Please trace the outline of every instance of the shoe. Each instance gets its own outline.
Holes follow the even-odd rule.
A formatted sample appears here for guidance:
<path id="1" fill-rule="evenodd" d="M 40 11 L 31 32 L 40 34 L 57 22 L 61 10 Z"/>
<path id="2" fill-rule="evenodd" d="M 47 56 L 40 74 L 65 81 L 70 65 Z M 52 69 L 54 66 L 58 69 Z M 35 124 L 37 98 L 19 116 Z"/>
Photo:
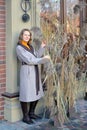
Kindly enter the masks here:
<path id="1" fill-rule="evenodd" d="M 33 124 L 34 123 L 28 116 L 23 118 L 23 122 L 29 124 Z"/>
<path id="2" fill-rule="evenodd" d="M 85 94 L 84 100 L 87 100 L 87 91 Z"/>
<path id="3" fill-rule="evenodd" d="M 41 119 L 41 117 L 35 114 L 31 114 L 28 116 L 32 119 Z"/>

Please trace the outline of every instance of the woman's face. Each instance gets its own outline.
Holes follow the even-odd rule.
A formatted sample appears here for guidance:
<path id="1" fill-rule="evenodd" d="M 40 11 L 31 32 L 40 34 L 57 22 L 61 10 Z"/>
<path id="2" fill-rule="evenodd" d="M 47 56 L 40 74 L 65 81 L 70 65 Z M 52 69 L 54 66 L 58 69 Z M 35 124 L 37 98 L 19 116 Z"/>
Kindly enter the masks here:
<path id="1" fill-rule="evenodd" d="M 23 41 L 28 42 L 30 40 L 31 36 L 29 31 L 24 31 L 23 36 Z"/>

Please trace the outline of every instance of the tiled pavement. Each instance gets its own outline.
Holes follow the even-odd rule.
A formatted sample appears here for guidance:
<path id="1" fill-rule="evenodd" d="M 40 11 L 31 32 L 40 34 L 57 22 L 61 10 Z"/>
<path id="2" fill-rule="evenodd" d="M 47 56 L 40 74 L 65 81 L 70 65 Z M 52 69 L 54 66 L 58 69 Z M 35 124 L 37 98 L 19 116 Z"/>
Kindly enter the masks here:
<path id="1" fill-rule="evenodd" d="M 58 126 L 59 127 L 54 127 L 52 121 L 50 124 L 50 120 L 46 119 L 39 120 L 35 122 L 36 123 L 32 125 L 28 125 L 22 122 L 23 121 L 17 121 L 19 122 L 12 123 L 5 121 L 0 121 L 0 130 L 87 130 L 87 101 L 83 99 L 82 99 L 78 101 L 77 100 L 76 107 L 76 113 L 72 113 L 71 115 L 73 116 L 70 117 L 70 121 L 65 124 L 62 124 L 64 125 L 60 127 Z"/>
<path id="2" fill-rule="evenodd" d="M 65 124 L 61 127 L 59 128 L 58 126 L 58 130 L 87 130 L 87 100 L 82 99 L 78 101 L 77 101 L 75 109 L 77 111 L 75 113 L 71 113 L 72 116 L 70 117 L 70 121 Z"/>
<path id="3" fill-rule="evenodd" d="M 43 119 L 39 121 L 36 121 L 33 125 L 29 125 L 22 122 L 23 121 L 17 121 L 19 122 L 12 123 L 5 121 L 1 121 L 0 124 L 0 130 L 56 130 L 58 129 L 48 123 L 50 121 L 47 119 Z"/>
<path id="4" fill-rule="evenodd" d="M 52 130 L 50 128 L 49 126 L 47 126 L 47 121 L 45 120 L 41 121 L 36 121 L 38 122 L 32 125 L 29 125 L 24 123 L 21 121 L 20 121 L 13 123 L 8 122 L 4 121 L 0 122 L 0 130 L 45 130 L 46 127 L 49 127 L 49 128 L 48 130 Z"/>

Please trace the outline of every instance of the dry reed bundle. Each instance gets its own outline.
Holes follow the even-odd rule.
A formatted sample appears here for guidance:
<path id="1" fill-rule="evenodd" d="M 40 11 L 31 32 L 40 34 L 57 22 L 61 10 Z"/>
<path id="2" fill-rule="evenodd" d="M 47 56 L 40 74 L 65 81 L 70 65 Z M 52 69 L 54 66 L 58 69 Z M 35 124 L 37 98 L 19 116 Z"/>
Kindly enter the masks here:
<path id="1" fill-rule="evenodd" d="M 67 32 L 64 32 L 64 26 L 66 25 L 62 26 L 60 25 L 58 20 L 56 18 L 52 18 L 53 20 L 50 19 L 48 15 L 41 17 L 41 28 L 43 36 L 46 40 L 47 42 L 47 48 L 45 53 L 49 55 L 50 55 L 51 59 L 50 64 L 44 66 L 45 71 L 43 71 L 44 75 L 43 77 L 44 79 L 43 84 L 46 83 L 47 89 L 48 90 L 44 92 L 46 93 L 45 100 L 45 104 L 46 108 L 45 110 L 49 109 L 50 117 L 51 118 L 55 118 L 55 116 L 59 117 L 57 118 L 60 124 L 62 125 L 64 122 L 69 121 L 69 112 L 70 108 L 74 107 L 76 101 L 78 97 L 78 95 L 81 91 L 84 84 L 83 76 L 78 75 L 77 77 L 77 73 L 80 72 L 78 61 L 79 58 L 77 57 L 82 57 L 82 52 L 79 45 L 80 37 L 77 37 L 73 39 L 73 36 L 76 31 L 72 27 L 70 24 L 70 31 L 71 31 L 68 35 Z M 84 87 L 84 91 L 85 91 L 85 87 Z M 71 23 L 70 21 L 69 24 Z M 82 71 L 81 74 L 82 75 Z M 36 36 L 36 33 L 35 34 Z"/>
<path id="2" fill-rule="evenodd" d="M 78 41 L 80 41 L 76 39 L 73 43 L 73 41 L 71 41 L 70 45 L 68 59 L 67 57 L 63 58 L 61 54 L 63 47 L 67 38 L 67 34 L 63 35 L 62 36 L 62 31 L 61 33 L 59 27 L 56 32 L 52 34 L 52 37 L 46 39 L 49 41 L 47 47 L 48 45 L 48 49 L 46 50 L 46 54 L 49 54 L 51 58 L 51 65 L 48 65 L 46 69 L 46 74 L 48 78 L 47 79 L 46 83 L 47 85 L 46 100 L 45 104 L 48 109 L 49 109 L 50 113 L 50 117 L 55 117 L 55 113 L 58 117 L 58 121 L 59 121 L 61 125 L 66 121 L 69 121 L 69 109 L 75 106 L 75 102 L 77 99 L 78 91 L 81 91 L 81 87 L 83 86 L 83 82 L 81 78 L 80 79 L 79 81 L 76 77 L 76 75 L 78 70 L 78 66 L 76 61 L 76 57 L 81 55 L 79 46 Z M 73 44 L 74 43 L 74 46 Z"/>

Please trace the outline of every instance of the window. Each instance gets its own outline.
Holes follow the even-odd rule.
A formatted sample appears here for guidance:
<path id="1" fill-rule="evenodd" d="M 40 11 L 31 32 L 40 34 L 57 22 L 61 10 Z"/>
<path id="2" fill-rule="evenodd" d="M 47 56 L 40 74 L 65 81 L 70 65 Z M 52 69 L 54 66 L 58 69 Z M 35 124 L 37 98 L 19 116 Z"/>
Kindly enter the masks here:
<path id="1" fill-rule="evenodd" d="M 78 35 L 80 30 L 80 28 L 82 25 L 82 17 L 83 13 L 81 13 L 80 9 L 78 13 L 74 12 L 74 7 L 77 5 L 79 5 L 79 0 L 36 0 L 36 17 L 35 15 L 36 19 L 35 26 L 39 26 L 41 29 L 41 30 L 46 32 L 46 36 L 47 34 L 50 38 L 50 33 L 54 32 L 56 29 L 60 24 L 64 25 L 64 30 L 68 32 L 73 32 L 77 34 L 75 35 Z M 85 17 L 87 17 L 87 12 L 86 7 L 86 12 Z M 83 0 L 86 1 L 87 3 L 87 0 Z"/>

